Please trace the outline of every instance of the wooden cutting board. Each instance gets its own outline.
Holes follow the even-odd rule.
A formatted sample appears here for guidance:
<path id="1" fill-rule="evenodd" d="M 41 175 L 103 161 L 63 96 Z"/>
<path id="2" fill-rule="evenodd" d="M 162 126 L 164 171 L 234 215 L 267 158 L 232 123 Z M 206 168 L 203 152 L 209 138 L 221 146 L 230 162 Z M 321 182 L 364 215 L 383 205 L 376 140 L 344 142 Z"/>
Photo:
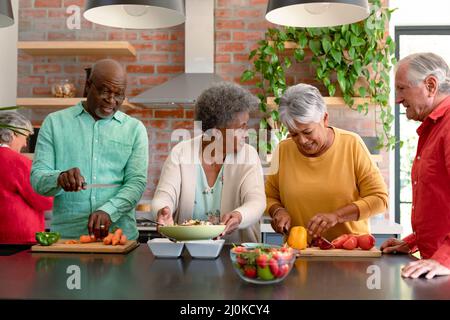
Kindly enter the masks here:
<path id="1" fill-rule="evenodd" d="M 307 248 L 303 250 L 300 250 L 299 256 L 309 256 L 332 257 L 380 257 L 382 254 L 379 249 L 375 247 L 370 250 L 363 250 L 359 248 L 353 250 L 337 249 L 323 250 L 317 247 L 313 247 L 311 248 Z"/>
<path id="2" fill-rule="evenodd" d="M 94 253 L 104 253 L 125 254 L 136 248 L 140 244 L 136 241 L 132 240 L 128 240 L 125 245 L 118 245 L 114 246 L 110 245 L 104 245 L 103 242 L 86 243 L 70 244 L 64 244 L 64 242 L 69 240 L 65 239 L 64 240 L 60 240 L 50 246 L 42 246 L 38 244 L 31 247 L 32 252 L 61 252 Z"/>

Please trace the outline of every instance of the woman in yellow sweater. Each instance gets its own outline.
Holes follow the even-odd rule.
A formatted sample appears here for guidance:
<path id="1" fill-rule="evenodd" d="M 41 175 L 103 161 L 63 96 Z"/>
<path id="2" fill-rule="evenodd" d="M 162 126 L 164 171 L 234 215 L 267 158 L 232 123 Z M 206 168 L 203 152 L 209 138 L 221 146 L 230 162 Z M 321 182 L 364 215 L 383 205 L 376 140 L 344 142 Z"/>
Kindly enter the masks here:
<path id="1" fill-rule="evenodd" d="M 307 228 L 310 235 L 315 237 L 322 236 L 329 240 L 346 233 L 360 234 L 369 232 L 368 218 L 372 215 L 384 212 L 387 207 L 387 189 L 379 170 L 371 159 L 369 151 L 362 140 L 357 134 L 329 126 L 328 114 L 325 103 L 320 93 L 315 87 L 304 84 L 298 84 L 286 90 L 280 101 L 279 113 L 281 121 L 289 129 L 290 137 L 280 143 L 273 159 L 273 166 L 278 169 L 266 178 L 267 211 L 272 218 L 272 226 L 276 232 L 286 234 L 292 226 L 303 226 Z"/>

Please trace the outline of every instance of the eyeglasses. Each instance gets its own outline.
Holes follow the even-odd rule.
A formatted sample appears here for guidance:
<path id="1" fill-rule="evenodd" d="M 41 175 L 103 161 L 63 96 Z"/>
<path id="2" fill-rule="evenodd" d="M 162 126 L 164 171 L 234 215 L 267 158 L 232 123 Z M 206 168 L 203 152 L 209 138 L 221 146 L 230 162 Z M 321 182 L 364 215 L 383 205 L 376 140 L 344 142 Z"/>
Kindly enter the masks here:
<path id="1" fill-rule="evenodd" d="M 124 100 L 126 96 L 125 95 L 124 93 L 118 94 L 115 93 L 105 88 L 99 88 L 96 84 L 92 82 L 93 85 L 99 94 L 102 98 L 108 99 L 112 96 L 117 104 L 121 104 Z"/>

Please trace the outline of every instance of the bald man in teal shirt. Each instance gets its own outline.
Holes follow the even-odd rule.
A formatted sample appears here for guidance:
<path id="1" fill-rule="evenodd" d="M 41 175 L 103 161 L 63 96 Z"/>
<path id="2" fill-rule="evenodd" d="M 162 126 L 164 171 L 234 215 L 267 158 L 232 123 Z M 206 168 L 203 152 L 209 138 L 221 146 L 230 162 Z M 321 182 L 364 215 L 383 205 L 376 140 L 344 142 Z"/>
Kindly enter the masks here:
<path id="1" fill-rule="evenodd" d="M 136 239 L 138 235 L 134 209 L 146 188 L 148 163 L 148 137 L 144 125 L 138 120 L 118 111 L 123 102 L 126 88 L 126 74 L 120 64 L 113 60 L 106 59 L 96 62 L 87 83 L 87 100 L 67 109 L 50 114 L 44 121 L 39 133 L 31 175 L 31 183 L 36 192 L 43 195 L 55 197 L 51 229 L 61 233 L 62 238 L 76 238 L 83 234 L 90 234 L 103 239 L 114 227 L 120 227 L 129 239 Z M 116 185 L 108 188 L 86 188 L 86 184 L 101 184 Z"/>

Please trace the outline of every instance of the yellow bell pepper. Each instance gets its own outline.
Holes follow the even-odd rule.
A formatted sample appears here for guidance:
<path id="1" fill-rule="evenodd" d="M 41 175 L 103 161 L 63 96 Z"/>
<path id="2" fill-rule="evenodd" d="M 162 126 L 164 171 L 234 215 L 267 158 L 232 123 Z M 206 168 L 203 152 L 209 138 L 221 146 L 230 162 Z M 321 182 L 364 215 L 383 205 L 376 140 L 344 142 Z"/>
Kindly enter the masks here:
<path id="1" fill-rule="evenodd" d="M 301 226 L 295 226 L 290 229 L 290 230 L 288 238 L 287 243 L 290 247 L 295 249 L 302 250 L 306 248 L 307 246 L 307 232 L 305 228 Z"/>

